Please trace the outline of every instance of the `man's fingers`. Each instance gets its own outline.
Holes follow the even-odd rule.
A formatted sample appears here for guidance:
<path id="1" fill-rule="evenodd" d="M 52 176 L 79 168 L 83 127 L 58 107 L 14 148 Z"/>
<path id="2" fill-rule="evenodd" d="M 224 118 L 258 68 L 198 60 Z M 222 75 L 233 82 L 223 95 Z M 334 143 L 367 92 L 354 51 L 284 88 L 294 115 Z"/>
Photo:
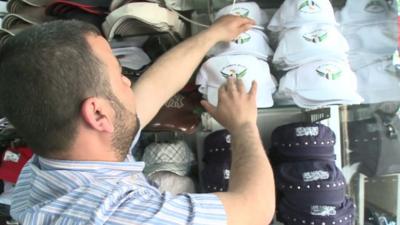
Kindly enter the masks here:
<path id="1" fill-rule="evenodd" d="M 255 98 L 257 91 L 257 82 L 256 81 L 252 81 L 252 85 L 250 91 L 249 92 L 249 96 L 250 94 L 253 98 L 253 95 Z"/>
<path id="2" fill-rule="evenodd" d="M 236 84 L 237 84 L 237 88 L 240 93 L 245 93 L 246 89 L 245 91 L 245 87 L 243 81 L 241 79 L 237 79 Z"/>
<path id="3" fill-rule="evenodd" d="M 237 86 L 236 88 L 235 82 L 236 78 L 230 77 L 229 77 L 227 81 L 227 86 L 226 84 L 227 91 L 233 93 L 231 92 L 236 92 L 237 90 Z"/>
<path id="4" fill-rule="evenodd" d="M 215 116 L 216 108 L 207 101 L 205 100 L 201 100 L 200 104 L 201 102 L 201 104 L 206 110 L 210 115 L 214 117 Z"/>

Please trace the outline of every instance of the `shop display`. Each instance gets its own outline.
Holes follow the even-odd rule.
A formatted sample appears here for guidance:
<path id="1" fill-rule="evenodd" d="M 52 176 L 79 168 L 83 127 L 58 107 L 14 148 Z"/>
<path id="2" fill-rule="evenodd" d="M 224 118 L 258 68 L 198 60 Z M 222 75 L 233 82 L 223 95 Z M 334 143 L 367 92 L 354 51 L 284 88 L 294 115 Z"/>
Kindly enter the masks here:
<path id="1" fill-rule="evenodd" d="M 339 105 L 373 104 L 392 101 L 400 101 L 400 76 L 393 53 L 398 47 L 397 1 L 387 0 L 348 0 L 338 7 L 331 6 L 336 1 L 322 0 L 284 0 L 277 10 L 260 8 L 261 2 L 251 2 L 216 0 L 211 1 L 195 0 L 151 0 L 145 1 L 115 0 L 88 1 L 84 0 L 9 0 L 7 6 L 0 1 L 0 46 L 17 33 L 31 26 L 57 19 L 76 19 L 88 22 L 98 27 L 110 44 L 114 54 L 121 64 L 123 74 L 135 82 L 156 59 L 181 41 L 189 36 L 188 29 L 199 26 L 193 16 L 185 21 L 180 14 L 187 15 L 186 9 L 208 20 L 200 22 L 205 26 L 227 13 L 255 19 L 257 25 L 228 43 L 219 43 L 208 52 L 207 57 L 194 75 L 186 90 L 180 91 L 163 106 L 156 117 L 143 129 L 144 133 L 162 132 L 181 133 L 198 137 L 198 131 L 202 129 L 200 115 L 203 110 L 199 102 L 203 98 L 215 106 L 218 101 L 218 89 L 230 77 L 241 78 L 248 92 L 254 79 L 258 83 L 257 108 L 282 107 L 286 101 L 291 106 L 310 109 Z M 375 111 L 368 117 L 343 123 L 345 132 L 337 136 L 329 127 L 318 123 L 300 123 L 281 125 L 267 138 L 272 140 L 268 155 L 274 168 L 276 187 L 278 195 L 277 210 L 277 220 L 285 225 L 307 225 L 396 224 L 400 215 L 393 215 L 369 205 L 362 209 L 356 209 L 359 203 L 369 199 L 354 199 L 359 189 L 349 190 L 347 184 L 353 182 L 336 164 L 334 160 L 343 160 L 343 166 L 356 165 L 356 172 L 371 177 L 400 174 L 400 162 L 398 130 L 400 126 L 398 115 Z M 174 139 L 169 142 L 155 142 L 145 147 L 142 159 L 145 163 L 144 174 L 158 189 L 172 194 L 227 191 L 229 186 L 231 156 L 230 133 L 226 130 L 208 130 L 202 149 L 190 148 L 196 144 Z M 15 183 L 22 167 L 32 154 L 24 145 L 12 146 L 15 140 L 20 139 L 11 125 L 4 119 L 0 119 L 0 180 Z M 202 151 L 203 155 L 197 159 L 205 165 L 199 168 L 200 184 L 193 175 L 192 166 L 196 166 L 195 151 Z M 340 144 L 343 156 L 337 157 L 334 147 Z M 334 125 L 340 120 L 345 120 L 347 115 L 341 115 L 333 120 Z M 339 136 L 347 137 L 348 142 L 339 143 Z M 271 71 L 280 78 L 278 84 Z M 365 210 L 364 219 L 359 210 Z M 261 109 L 258 113 L 270 113 Z"/>

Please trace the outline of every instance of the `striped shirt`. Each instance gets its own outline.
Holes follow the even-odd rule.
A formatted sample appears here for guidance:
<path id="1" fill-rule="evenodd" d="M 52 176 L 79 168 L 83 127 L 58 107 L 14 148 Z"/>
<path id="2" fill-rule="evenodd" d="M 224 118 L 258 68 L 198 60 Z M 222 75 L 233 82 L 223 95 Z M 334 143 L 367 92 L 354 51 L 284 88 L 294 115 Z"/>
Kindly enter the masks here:
<path id="1" fill-rule="evenodd" d="M 172 195 L 168 193 L 162 193 L 156 188 L 149 184 L 143 174 L 144 162 L 135 161 L 130 155 L 124 162 L 100 162 L 52 160 L 34 156 L 25 166 L 19 177 L 12 200 L 11 209 L 11 216 L 22 224 L 80 225 L 97 224 L 117 225 L 127 224 L 226 224 L 226 216 L 224 208 L 218 197 L 213 194 L 188 194 Z"/>

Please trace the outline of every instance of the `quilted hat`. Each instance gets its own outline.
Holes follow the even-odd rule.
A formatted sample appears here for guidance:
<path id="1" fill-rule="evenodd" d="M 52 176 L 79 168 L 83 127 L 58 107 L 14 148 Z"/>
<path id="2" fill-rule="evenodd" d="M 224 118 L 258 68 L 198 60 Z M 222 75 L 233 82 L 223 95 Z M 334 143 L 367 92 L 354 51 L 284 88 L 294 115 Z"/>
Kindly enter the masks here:
<path id="1" fill-rule="evenodd" d="M 299 122 L 301 123 L 292 123 L 281 126 L 277 128 L 272 132 L 271 139 L 272 144 L 271 153 L 272 153 L 285 161 L 292 160 L 321 159 L 335 160 L 334 147 L 336 140 L 335 133 L 328 127 L 322 124 Z"/>
<path id="2" fill-rule="evenodd" d="M 291 203 L 301 208 L 308 207 L 312 205 L 323 204 L 331 204 L 338 205 L 342 203 L 345 199 L 346 184 L 345 179 L 341 171 L 336 166 L 334 161 L 317 161 L 312 160 L 308 161 L 295 162 L 287 163 L 283 163 L 276 167 L 275 168 L 276 182 L 277 188 L 281 193 L 283 197 L 287 199 Z"/>
<path id="3" fill-rule="evenodd" d="M 291 204 L 283 198 L 279 203 L 277 217 L 278 220 L 282 222 L 286 225 L 348 225 L 352 225 L 354 221 L 355 209 L 355 205 L 350 198 L 346 198 L 344 202 L 337 206 L 333 205 L 314 205 L 306 209 L 301 209 Z"/>
<path id="4" fill-rule="evenodd" d="M 144 151 L 143 160 L 145 163 L 145 167 L 143 173 L 149 176 L 157 172 L 162 171 L 169 171 L 181 176 L 186 176 L 190 172 L 190 168 L 194 161 L 194 155 L 188 145 L 183 141 L 178 141 L 171 143 L 153 143 L 146 147 Z"/>

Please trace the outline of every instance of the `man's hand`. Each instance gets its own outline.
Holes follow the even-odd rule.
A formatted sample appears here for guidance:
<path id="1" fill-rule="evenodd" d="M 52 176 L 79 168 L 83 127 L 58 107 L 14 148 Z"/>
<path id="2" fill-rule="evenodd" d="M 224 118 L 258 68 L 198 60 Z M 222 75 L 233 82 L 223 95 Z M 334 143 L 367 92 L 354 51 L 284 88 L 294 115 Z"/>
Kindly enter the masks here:
<path id="1" fill-rule="evenodd" d="M 218 103 L 217 107 L 212 106 L 211 104 L 204 100 L 201 102 L 205 109 L 222 125 L 232 133 L 240 131 L 241 127 L 245 125 L 256 125 L 257 115 L 256 98 L 257 84 L 253 80 L 252 86 L 249 92 L 247 94 L 243 82 L 239 79 L 229 77 L 227 83 L 219 88 Z"/>
<path id="2" fill-rule="evenodd" d="M 232 15 L 227 15 L 220 18 L 213 23 L 210 28 L 205 31 L 208 32 L 215 38 L 216 42 L 225 41 L 223 42 L 228 42 L 234 40 L 239 34 L 244 32 L 250 29 L 255 23 L 255 21 L 248 18 Z"/>

